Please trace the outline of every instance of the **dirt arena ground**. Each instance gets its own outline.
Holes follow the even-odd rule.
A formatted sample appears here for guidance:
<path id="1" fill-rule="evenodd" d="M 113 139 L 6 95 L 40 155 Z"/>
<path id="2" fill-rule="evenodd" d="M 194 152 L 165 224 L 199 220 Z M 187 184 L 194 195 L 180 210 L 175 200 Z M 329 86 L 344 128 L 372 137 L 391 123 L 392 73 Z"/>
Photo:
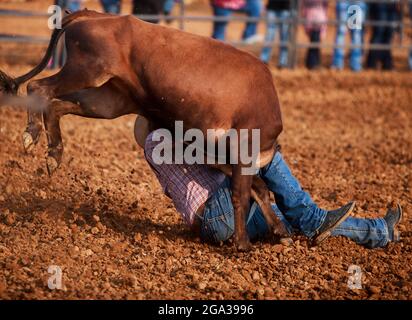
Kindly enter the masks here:
<path id="1" fill-rule="evenodd" d="M 215 246 L 201 243 L 185 226 L 170 201 L 162 193 L 160 187 L 133 138 L 134 116 L 128 116 L 112 121 L 86 119 L 67 115 L 61 123 L 65 149 L 63 164 L 53 177 L 49 178 L 45 166 L 46 139 L 44 133 L 35 151 L 27 156 L 22 149 L 21 134 L 25 126 L 26 113 L 6 107 L 0 108 L 0 299 L 9 299 L 250 299 L 412 299 L 412 135 L 412 76 L 406 72 L 366 72 L 360 73 L 323 71 L 311 72 L 301 69 L 290 71 L 272 69 L 281 102 L 285 127 L 281 137 L 284 156 L 304 187 L 323 208 L 333 209 L 351 200 L 358 201 L 354 215 L 360 217 L 383 217 L 388 203 L 399 202 L 405 210 L 401 242 L 382 249 L 365 249 L 344 238 L 330 238 L 320 247 L 310 248 L 304 237 L 296 237 L 293 246 L 284 246 L 267 241 L 255 243 L 252 253 L 236 254 L 230 244 Z M 47 285 L 50 265 L 60 266 L 63 271 L 63 290 L 50 290 Z M 348 287 L 348 267 L 358 265 L 362 271 L 362 289 L 352 290 Z M 16 76 L 30 69 L 31 62 L 7 63 L 2 61 L 0 68 Z"/>

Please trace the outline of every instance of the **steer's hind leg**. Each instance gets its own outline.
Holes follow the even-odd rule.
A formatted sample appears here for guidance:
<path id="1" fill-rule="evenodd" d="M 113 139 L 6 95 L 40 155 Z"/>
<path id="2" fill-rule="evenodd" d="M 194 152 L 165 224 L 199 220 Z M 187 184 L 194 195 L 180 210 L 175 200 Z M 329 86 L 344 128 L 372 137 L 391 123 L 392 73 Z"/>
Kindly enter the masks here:
<path id="1" fill-rule="evenodd" d="M 67 114 L 73 114 L 82 115 L 83 111 L 80 105 L 70 102 L 66 101 L 54 100 L 48 109 L 44 114 L 44 123 L 47 137 L 48 145 L 48 151 L 46 160 L 47 170 L 50 176 L 60 165 L 63 153 L 63 144 L 61 136 L 60 123 L 61 117 Z"/>
<path id="2" fill-rule="evenodd" d="M 232 172 L 232 201 L 234 209 L 235 231 L 235 245 L 239 251 L 247 251 L 251 249 L 250 241 L 246 229 L 246 219 L 249 209 L 253 176 L 249 175 L 242 175 L 242 166 L 238 164 L 239 165 L 233 165 Z"/>
<path id="3" fill-rule="evenodd" d="M 252 196 L 259 205 L 261 209 L 270 231 L 276 236 L 281 237 L 288 237 L 289 233 L 284 225 L 278 217 L 272 210 L 270 203 L 270 197 L 269 190 L 267 186 L 263 180 L 257 176 L 253 176 L 252 192 Z"/>

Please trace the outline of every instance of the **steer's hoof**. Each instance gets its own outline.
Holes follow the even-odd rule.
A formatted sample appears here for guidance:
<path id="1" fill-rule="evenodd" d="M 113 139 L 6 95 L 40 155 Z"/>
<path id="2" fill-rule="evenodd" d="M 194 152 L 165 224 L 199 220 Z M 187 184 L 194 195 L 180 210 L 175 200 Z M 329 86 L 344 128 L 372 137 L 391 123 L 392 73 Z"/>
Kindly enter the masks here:
<path id="1" fill-rule="evenodd" d="M 281 238 L 288 238 L 290 237 L 290 233 L 289 232 L 286 228 L 282 223 L 279 224 L 273 227 L 273 234 Z"/>
<path id="2" fill-rule="evenodd" d="M 294 244 L 292 243 L 294 243 L 292 238 L 282 238 L 279 240 L 280 244 L 282 244 L 284 246 L 290 246 Z"/>
<path id="3" fill-rule="evenodd" d="M 244 240 L 246 241 L 240 241 L 236 243 L 236 247 L 237 251 L 242 252 L 247 252 L 251 250 L 252 248 L 252 246 L 249 240 Z"/>
<path id="4" fill-rule="evenodd" d="M 56 171 L 59 166 L 59 164 L 57 160 L 53 157 L 52 156 L 48 156 L 46 160 L 46 162 L 48 174 L 50 176 Z"/>
<path id="5" fill-rule="evenodd" d="M 32 136 L 29 132 L 25 131 L 22 136 L 23 145 L 24 149 L 26 152 L 30 152 L 33 148 L 35 144 L 35 142 Z"/>

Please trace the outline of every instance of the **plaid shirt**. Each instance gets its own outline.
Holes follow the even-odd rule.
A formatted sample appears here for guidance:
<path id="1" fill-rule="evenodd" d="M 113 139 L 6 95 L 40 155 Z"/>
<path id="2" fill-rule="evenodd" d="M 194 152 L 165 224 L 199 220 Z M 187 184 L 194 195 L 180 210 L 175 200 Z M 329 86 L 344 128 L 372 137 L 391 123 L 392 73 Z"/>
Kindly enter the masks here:
<path id="1" fill-rule="evenodd" d="M 176 209 L 182 216 L 185 222 L 190 226 L 192 225 L 197 211 L 219 187 L 226 177 L 223 173 L 206 165 L 198 164 L 186 165 L 188 164 L 156 164 L 152 157 L 153 150 L 161 141 L 153 141 L 152 136 L 155 131 L 148 135 L 145 142 L 145 156 L 152 169 L 156 175 L 162 187 L 165 194 L 172 199 Z"/>

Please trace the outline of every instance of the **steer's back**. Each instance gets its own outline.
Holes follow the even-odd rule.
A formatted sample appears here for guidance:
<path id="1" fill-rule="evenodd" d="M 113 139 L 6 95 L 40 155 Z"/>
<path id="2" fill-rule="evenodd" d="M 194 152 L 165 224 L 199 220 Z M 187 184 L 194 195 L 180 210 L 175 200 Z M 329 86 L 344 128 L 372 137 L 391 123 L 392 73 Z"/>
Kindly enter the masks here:
<path id="1" fill-rule="evenodd" d="M 147 23 L 130 16 L 116 17 L 108 16 L 76 23 L 67 30 L 67 38 L 72 45 L 78 41 L 92 54 L 117 76 L 127 78 L 128 83 L 135 85 L 136 100 L 146 105 L 141 107 L 150 111 L 153 118 L 184 120 L 185 127 L 195 127 L 204 130 L 211 128 L 262 128 L 262 134 L 272 140 L 281 132 L 272 128 L 281 128 L 281 118 L 278 98 L 273 83 L 272 75 L 266 66 L 255 56 L 218 41 L 167 27 Z"/>
<path id="2" fill-rule="evenodd" d="M 275 124 L 280 121 L 280 114 L 278 98 L 273 83 L 272 75 L 269 70 L 259 59 L 248 53 L 237 49 L 220 41 L 161 26 L 143 23 L 133 18 L 136 22 L 133 30 L 137 55 L 145 56 L 144 67 L 144 79 L 151 92 L 157 99 L 158 107 L 163 112 L 175 112 L 178 105 L 179 115 L 181 119 L 200 121 L 193 115 L 200 114 L 208 114 L 208 119 L 200 119 L 205 126 L 216 126 L 215 121 L 223 121 L 219 126 L 229 128 L 242 126 L 246 128 L 250 126 L 260 128 L 269 123 Z"/>

